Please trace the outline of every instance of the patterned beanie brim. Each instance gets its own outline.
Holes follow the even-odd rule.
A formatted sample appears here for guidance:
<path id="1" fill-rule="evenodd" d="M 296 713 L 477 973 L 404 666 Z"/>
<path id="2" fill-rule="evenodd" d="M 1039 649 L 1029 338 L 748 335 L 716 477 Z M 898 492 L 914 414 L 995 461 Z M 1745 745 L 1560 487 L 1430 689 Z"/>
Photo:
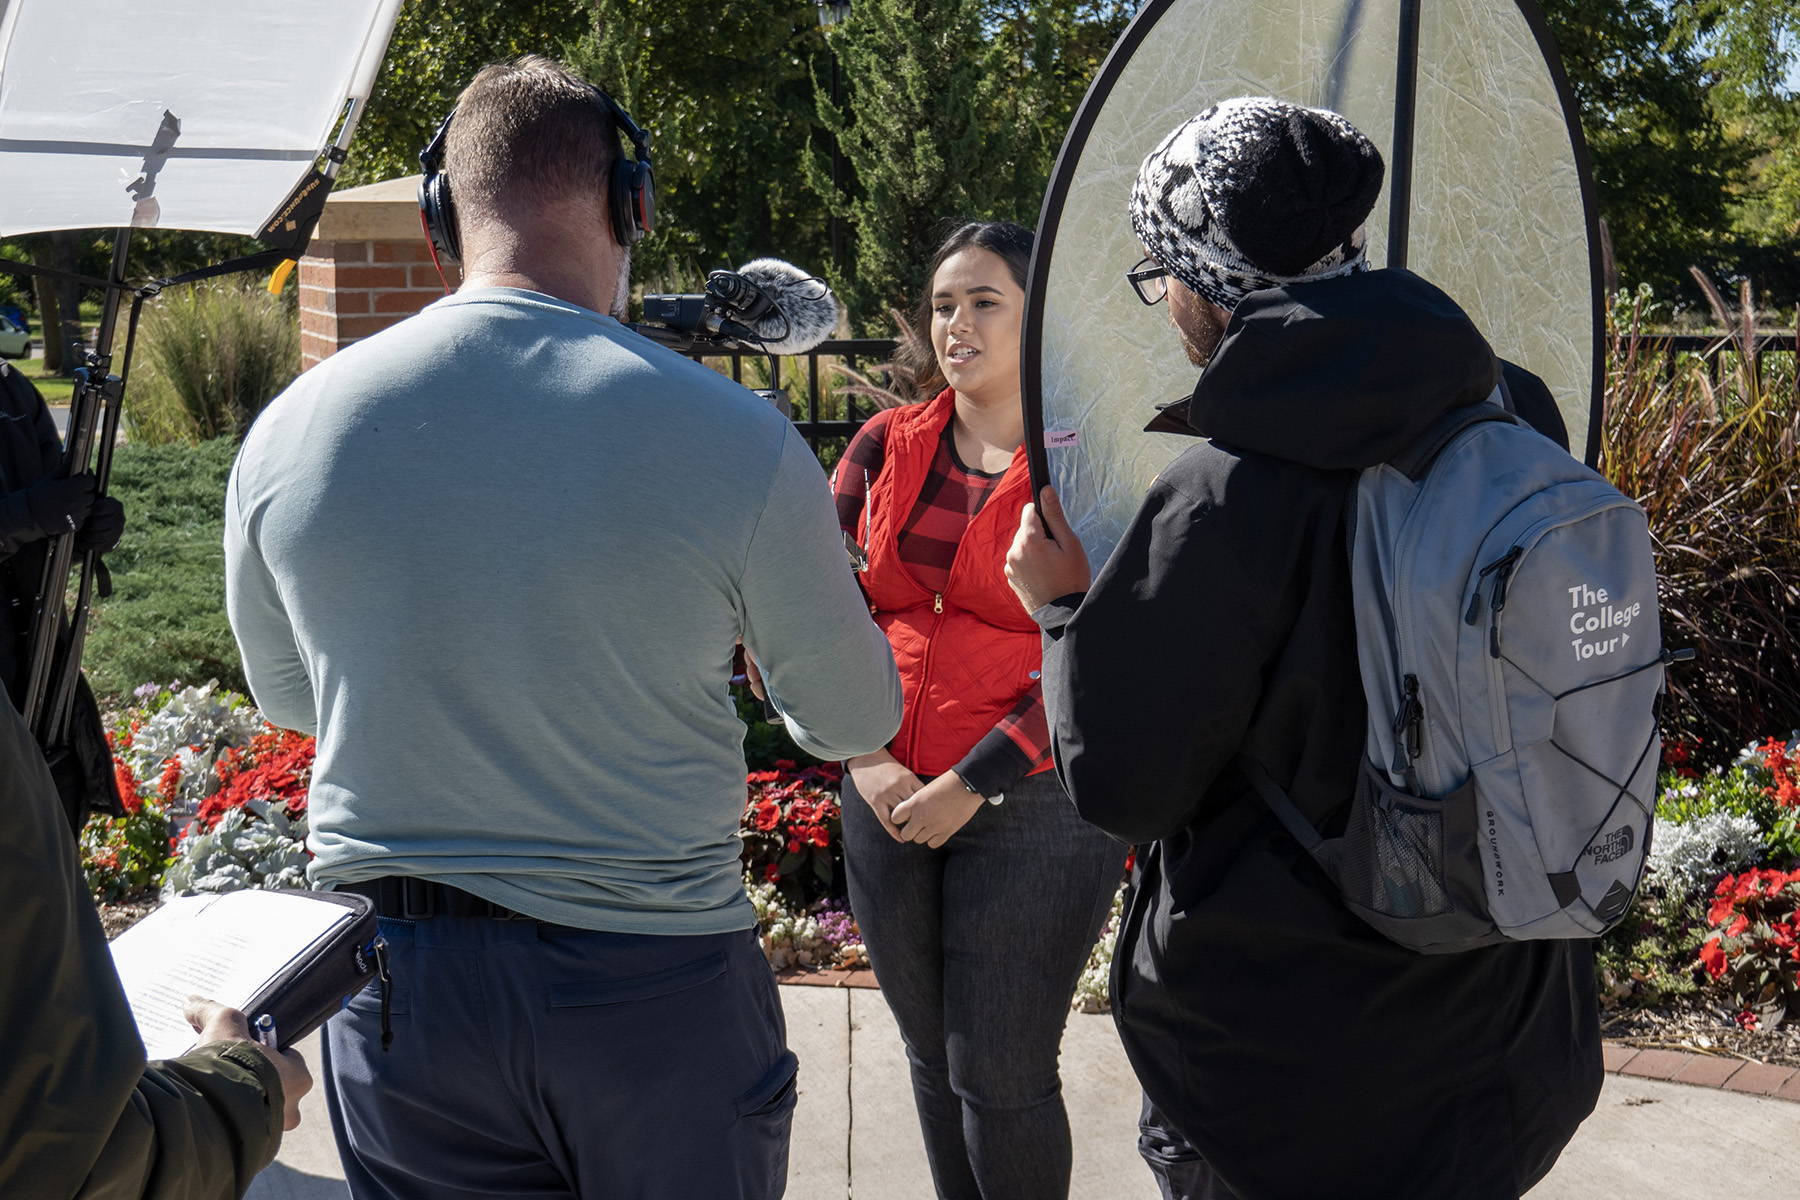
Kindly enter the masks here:
<path id="1" fill-rule="evenodd" d="M 1232 99 L 1213 106 L 1176 128 L 1144 161 L 1131 194 L 1130 211 L 1134 230 L 1153 259 L 1198 295 L 1230 312 L 1249 292 L 1301 282 L 1328 279 L 1367 269 L 1364 224 L 1378 197 L 1385 170 L 1379 150 L 1342 115 L 1263 97 Z"/>

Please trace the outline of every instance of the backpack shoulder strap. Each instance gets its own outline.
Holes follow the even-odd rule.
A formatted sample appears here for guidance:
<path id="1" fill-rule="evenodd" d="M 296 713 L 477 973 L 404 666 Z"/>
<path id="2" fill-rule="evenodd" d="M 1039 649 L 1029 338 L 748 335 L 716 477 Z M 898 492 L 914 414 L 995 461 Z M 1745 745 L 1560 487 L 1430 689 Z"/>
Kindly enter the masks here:
<path id="1" fill-rule="evenodd" d="M 1241 751 L 1237 757 L 1238 765 L 1264 802 L 1285 828 L 1336 884 L 1338 878 L 1337 868 L 1340 844 L 1338 840 L 1326 841 L 1255 757 Z"/>
<path id="2" fill-rule="evenodd" d="M 1388 461 L 1410 480 L 1417 481 L 1424 476 L 1438 456 L 1455 437 L 1473 425 L 1490 421 L 1518 424 L 1519 420 L 1501 406 L 1497 393 L 1485 401 L 1452 408 L 1433 421 L 1416 440 Z"/>

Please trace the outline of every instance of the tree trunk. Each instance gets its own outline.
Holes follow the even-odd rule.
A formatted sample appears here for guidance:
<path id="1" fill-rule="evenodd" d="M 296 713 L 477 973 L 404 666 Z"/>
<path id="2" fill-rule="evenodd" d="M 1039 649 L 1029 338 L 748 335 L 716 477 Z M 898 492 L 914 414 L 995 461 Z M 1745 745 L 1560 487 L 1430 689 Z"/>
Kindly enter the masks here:
<path id="1" fill-rule="evenodd" d="M 60 335 L 63 354 L 58 374 L 67 375 L 83 363 L 81 350 L 84 335 L 79 310 L 79 285 L 72 281 L 56 281 L 54 285 L 60 312 Z M 78 270 L 76 236 L 74 231 L 60 230 L 50 233 L 53 265 L 58 270 L 73 274 Z M 50 335 L 50 326 L 46 320 L 45 339 L 47 345 Z"/>
<path id="2" fill-rule="evenodd" d="M 46 374 L 60 375 L 62 371 L 63 354 L 60 333 L 60 306 L 52 280 L 40 276 L 34 278 L 34 282 L 39 321 L 39 340 L 42 347 L 44 364 L 43 369 Z"/>

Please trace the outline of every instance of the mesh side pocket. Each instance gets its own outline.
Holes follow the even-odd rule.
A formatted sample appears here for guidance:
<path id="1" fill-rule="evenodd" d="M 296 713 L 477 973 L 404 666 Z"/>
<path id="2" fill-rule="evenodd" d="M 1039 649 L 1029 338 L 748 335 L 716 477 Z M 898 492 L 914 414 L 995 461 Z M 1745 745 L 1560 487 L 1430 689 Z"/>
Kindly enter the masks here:
<path id="1" fill-rule="evenodd" d="M 1382 915 L 1405 920 L 1451 913 L 1453 905 L 1443 881 L 1443 816 L 1440 804 L 1412 796 L 1389 785 L 1365 761 L 1343 842 L 1339 879 L 1347 900 Z"/>

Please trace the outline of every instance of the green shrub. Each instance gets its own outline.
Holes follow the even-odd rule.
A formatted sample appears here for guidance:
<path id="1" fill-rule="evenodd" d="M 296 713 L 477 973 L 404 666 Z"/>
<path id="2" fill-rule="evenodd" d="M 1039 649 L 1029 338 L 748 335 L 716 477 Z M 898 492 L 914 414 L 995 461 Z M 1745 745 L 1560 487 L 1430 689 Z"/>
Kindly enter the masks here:
<path id="1" fill-rule="evenodd" d="M 1669 896 L 1660 886 L 1652 885 L 1641 891 L 1630 913 L 1595 944 L 1595 962 L 1599 995 L 1605 1007 L 1627 1002 L 1632 1006 L 1652 1007 L 1699 991 L 1697 951 L 1710 932 L 1703 903 L 1683 895 Z"/>
<path id="2" fill-rule="evenodd" d="M 1710 354 L 1666 362 L 1659 344 L 1642 334 L 1651 320 L 1647 294 L 1624 298 L 1613 314 L 1601 459 L 1602 473 L 1646 510 L 1656 551 L 1663 641 L 1671 647 L 1694 647 L 1698 660 L 1672 668 L 1662 722 L 1665 741 L 1685 745 L 1701 765 L 1724 766 L 1747 741 L 1800 726 L 1800 408 L 1793 370 L 1776 354 L 1762 378 L 1752 369 L 1758 338 L 1747 302 L 1735 321 L 1719 301 L 1720 321 L 1735 332 Z"/>
<path id="3" fill-rule="evenodd" d="M 149 444 L 194 443 L 230 435 L 241 437 L 260 410 L 295 378 L 300 367 L 298 322 L 282 300 L 261 289 L 234 284 L 199 286 L 164 296 L 144 311 L 123 415 L 132 441 Z"/>
<path id="4" fill-rule="evenodd" d="M 81 862 L 86 883 L 96 902 L 106 903 L 125 899 L 159 884 L 170 858 L 171 822 L 157 803 L 137 801 L 137 807 L 117 818 L 98 814 L 91 817 L 80 838 Z"/>
<path id="5" fill-rule="evenodd" d="M 183 680 L 200 683 L 214 677 L 231 690 L 247 691 L 236 643 L 225 616 L 222 536 L 225 486 L 236 452 L 235 439 L 225 437 L 195 445 L 120 445 L 114 460 L 111 489 L 126 505 L 127 528 L 119 547 L 105 558 L 113 577 L 113 597 L 98 603 L 83 662 L 100 697 L 121 696 L 147 681 Z"/>

